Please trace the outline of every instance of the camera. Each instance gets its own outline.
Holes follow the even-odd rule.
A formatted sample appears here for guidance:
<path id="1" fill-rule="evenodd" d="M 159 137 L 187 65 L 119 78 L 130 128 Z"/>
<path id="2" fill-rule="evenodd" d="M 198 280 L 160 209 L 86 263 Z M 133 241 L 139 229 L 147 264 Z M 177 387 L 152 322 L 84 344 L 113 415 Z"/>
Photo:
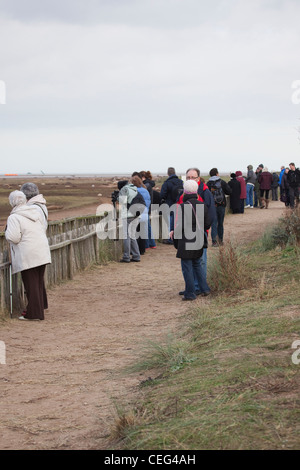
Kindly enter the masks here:
<path id="1" fill-rule="evenodd" d="M 118 200 L 119 192 L 120 191 L 116 190 L 111 194 L 111 199 L 113 204 L 115 204 Z"/>

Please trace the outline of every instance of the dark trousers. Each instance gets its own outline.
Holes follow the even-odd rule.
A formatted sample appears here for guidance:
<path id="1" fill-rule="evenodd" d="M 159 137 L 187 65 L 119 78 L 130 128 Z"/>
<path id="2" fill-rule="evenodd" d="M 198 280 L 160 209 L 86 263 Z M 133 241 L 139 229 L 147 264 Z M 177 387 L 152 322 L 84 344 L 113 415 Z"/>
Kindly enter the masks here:
<path id="1" fill-rule="evenodd" d="M 44 309 L 48 309 L 48 304 L 46 291 L 44 281 L 44 277 L 45 269 L 46 265 L 40 266 L 28 269 L 21 272 L 22 279 L 24 286 L 28 303 L 27 305 L 25 317 L 29 319 L 35 319 L 44 320 Z"/>
<path id="2" fill-rule="evenodd" d="M 290 185 L 289 189 L 290 205 L 291 208 L 294 208 L 295 206 L 295 200 L 298 201 L 299 201 L 299 188 L 292 188 Z"/>
<path id="3" fill-rule="evenodd" d="M 272 188 L 272 199 L 273 201 L 277 201 L 278 199 L 278 187 L 274 188 Z"/>
<path id="4" fill-rule="evenodd" d="M 225 213 L 225 207 L 223 206 L 216 206 L 216 217 L 213 221 L 212 225 L 211 226 L 211 237 L 213 242 L 217 241 L 217 235 L 221 243 L 223 240 L 224 226 L 223 228 Z"/>

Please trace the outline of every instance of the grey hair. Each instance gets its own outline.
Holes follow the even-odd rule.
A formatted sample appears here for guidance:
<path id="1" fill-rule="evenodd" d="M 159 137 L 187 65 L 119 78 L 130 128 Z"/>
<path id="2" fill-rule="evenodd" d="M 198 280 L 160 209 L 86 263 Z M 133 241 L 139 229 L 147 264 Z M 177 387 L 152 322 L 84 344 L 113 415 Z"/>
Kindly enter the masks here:
<path id="1" fill-rule="evenodd" d="M 9 194 L 9 202 L 12 208 L 13 207 L 18 206 L 27 203 L 25 194 L 22 191 L 16 190 Z"/>
<path id="2" fill-rule="evenodd" d="M 29 182 L 28 183 L 24 183 L 20 189 L 25 195 L 27 199 L 28 200 L 35 196 L 39 194 L 39 190 L 37 186 L 33 183 Z"/>

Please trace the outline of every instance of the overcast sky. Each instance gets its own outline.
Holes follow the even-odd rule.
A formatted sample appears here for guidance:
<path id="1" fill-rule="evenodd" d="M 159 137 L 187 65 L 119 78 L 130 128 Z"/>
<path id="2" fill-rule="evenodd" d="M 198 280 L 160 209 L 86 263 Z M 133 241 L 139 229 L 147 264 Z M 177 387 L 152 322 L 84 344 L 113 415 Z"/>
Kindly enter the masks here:
<path id="1" fill-rule="evenodd" d="M 271 170 L 277 170 L 293 161 L 300 166 L 300 144 L 297 130 L 300 125 L 300 64 L 299 55 L 300 33 L 300 0 L 104 0 L 0 0 L 0 173 L 127 173 L 142 170 L 165 174 L 168 166 L 174 166 L 178 173 L 185 172 L 186 168 L 196 165 L 204 173 L 217 166 L 220 172 L 246 171 L 248 163 L 256 167 L 261 162 Z"/>

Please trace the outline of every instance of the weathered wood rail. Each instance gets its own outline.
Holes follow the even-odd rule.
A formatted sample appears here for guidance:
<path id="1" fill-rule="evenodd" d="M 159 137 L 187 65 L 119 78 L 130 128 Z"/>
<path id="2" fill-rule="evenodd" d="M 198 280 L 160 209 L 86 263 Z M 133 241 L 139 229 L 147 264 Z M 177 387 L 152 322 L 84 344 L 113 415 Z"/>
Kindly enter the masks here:
<path id="1" fill-rule="evenodd" d="M 110 260 L 117 259 L 120 255 L 122 247 L 121 242 L 113 239 L 109 236 L 104 240 L 99 239 L 97 235 L 97 225 L 103 217 L 103 215 L 95 215 L 83 217 L 75 217 L 53 222 L 49 222 L 47 232 L 51 253 L 52 263 L 46 267 L 45 282 L 47 288 L 68 279 L 72 279 L 75 273 L 84 269 L 95 263 L 102 263 Z M 9 258 L 9 246 L 5 238 L 4 233 L 0 233 L 0 315 L 4 315 L 8 313 L 18 313 L 24 308 L 25 300 L 25 295 L 20 273 L 15 274 L 11 276 L 11 268 Z"/>

